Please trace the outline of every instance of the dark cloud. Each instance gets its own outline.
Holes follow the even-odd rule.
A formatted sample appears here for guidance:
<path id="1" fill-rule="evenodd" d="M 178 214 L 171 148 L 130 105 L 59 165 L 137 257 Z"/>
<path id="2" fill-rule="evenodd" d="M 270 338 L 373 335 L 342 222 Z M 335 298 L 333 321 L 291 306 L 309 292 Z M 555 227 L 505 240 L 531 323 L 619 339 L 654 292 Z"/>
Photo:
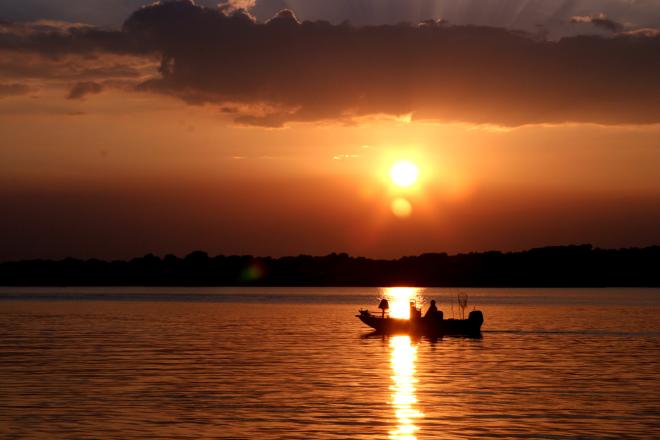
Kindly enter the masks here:
<path id="1" fill-rule="evenodd" d="M 660 26 L 660 2 L 655 0 L 443 0 L 195 0 L 196 4 L 214 8 L 219 4 L 228 11 L 251 7 L 250 12 L 263 22 L 283 8 L 293 9 L 301 20 L 325 20 L 335 23 L 349 21 L 356 25 L 394 24 L 405 21 L 413 23 L 430 19 L 446 18 L 450 23 L 494 26 L 533 31 L 537 25 L 543 25 L 554 36 L 566 35 L 569 26 L 563 26 L 573 15 L 591 15 L 601 12 L 625 22 L 636 28 Z M 0 5 L 0 17 L 16 21 L 30 21 L 45 18 L 70 22 L 80 22 L 103 26 L 119 26 L 130 13 L 141 7 L 156 2 L 152 0 L 1 0 Z"/>
<path id="2" fill-rule="evenodd" d="M 103 26 L 119 26 L 129 14 L 141 7 L 155 2 L 155 0 L 1 0 L 0 5 L 0 17 L 15 21 L 32 21 L 45 18 L 70 22 L 79 22 Z M 214 8 L 221 0 L 196 0 L 194 3 Z"/>
<path id="3" fill-rule="evenodd" d="M 103 89 L 102 85 L 98 83 L 89 81 L 76 83 L 71 89 L 67 98 L 68 99 L 81 99 L 88 95 L 92 94 L 96 94 L 100 93 Z"/>
<path id="4" fill-rule="evenodd" d="M 125 33 L 114 30 L 105 30 L 85 25 L 68 25 L 57 22 L 50 22 L 14 23 L 5 21 L 0 23 L 0 49 L 26 51 L 37 53 L 53 58 L 69 54 L 90 54 L 101 51 L 116 53 L 137 53 L 144 52 L 147 48 L 142 47 L 134 41 Z"/>
<path id="5" fill-rule="evenodd" d="M 601 13 L 597 15 L 591 16 L 575 16 L 571 18 L 571 23 L 589 23 L 595 26 L 614 33 L 621 32 L 625 29 L 623 24 L 610 19 L 606 15 Z"/>
<path id="6" fill-rule="evenodd" d="M 619 32 L 623 31 L 624 27 L 622 23 L 617 22 L 606 17 L 593 17 L 590 22 L 595 26 L 603 28 L 611 32 Z"/>
<path id="7" fill-rule="evenodd" d="M 73 81 L 112 80 L 131 79 L 137 82 L 142 77 L 152 75 L 156 70 L 153 66 L 158 64 L 158 57 L 154 56 L 153 60 L 146 62 L 143 56 L 120 56 L 108 54 L 98 57 L 68 55 L 56 57 L 46 57 L 31 53 L 11 51 L 0 51 L 0 77 L 6 80 L 39 79 L 48 79 Z"/>
<path id="8" fill-rule="evenodd" d="M 346 24 L 334 25 L 327 22 L 299 22 L 294 14 L 286 10 L 264 23 L 241 11 L 227 15 L 216 9 L 206 9 L 185 1 L 151 5 L 136 11 L 125 23 L 122 31 L 104 31 L 93 28 L 52 29 L 45 32 L 32 29 L 0 33 L 0 48 L 35 52 L 47 56 L 75 53 L 88 57 L 104 53 L 161 54 L 161 75 L 143 83 L 141 89 L 175 95 L 192 103 L 214 103 L 225 109 L 241 123 L 276 127 L 291 121 L 350 120 L 364 116 L 412 114 L 412 118 L 514 126 L 533 123 L 587 122 L 609 124 L 660 123 L 660 63 L 660 36 L 648 34 L 617 34 L 609 37 L 579 36 L 550 41 L 520 31 L 478 26 L 454 26 L 433 21 L 418 25 L 393 25 L 354 27 Z"/>
<path id="9" fill-rule="evenodd" d="M 149 46 L 158 47 L 163 52 L 162 77 L 144 85 L 149 89 L 179 95 L 193 102 L 235 102 L 260 106 L 258 110 L 236 115 L 239 122 L 272 126 L 288 122 L 357 117 L 374 114 L 400 115 L 410 113 L 416 118 L 512 125 L 551 122 L 645 123 L 660 121 L 660 108 L 655 104 L 660 97 L 660 67 L 656 61 L 660 51 L 660 39 L 620 36 L 609 38 L 582 36 L 551 42 L 536 39 L 528 34 L 496 28 L 437 24 L 355 27 L 318 22 L 298 22 L 293 14 L 282 12 L 266 23 L 258 23 L 241 12 L 230 16 L 182 2 L 145 8 L 133 14 L 125 24 L 124 30 Z"/>
<path id="10" fill-rule="evenodd" d="M 592 16 L 601 13 L 627 23 L 633 28 L 660 27 L 660 2 L 655 0 L 456 0 L 258 0 L 250 12 L 260 20 L 264 21 L 283 8 L 293 9 L 301 20 L 325 20 L 335 23 L 349 21 L 356 25 L 396 24 L 402 22 L 414 23 L 431 19 L 442 18 L 455 25 L 476 25 L 518 29 L 535 32 L 538 25 L 546 29 L 550 38 L 554 39 L 579 33 L 589 32 L 588 27 L 569 26 L 568 22 L 572 16 Z"/>
<path id="11" fill-rule="evenodd" d="M 0 83 L 0 99 L 5 97 L 22 95 L 26 94 L 30 92 L 30 87 L 24 84 L 18 83 L 14 83 L 4 84 Z"/>

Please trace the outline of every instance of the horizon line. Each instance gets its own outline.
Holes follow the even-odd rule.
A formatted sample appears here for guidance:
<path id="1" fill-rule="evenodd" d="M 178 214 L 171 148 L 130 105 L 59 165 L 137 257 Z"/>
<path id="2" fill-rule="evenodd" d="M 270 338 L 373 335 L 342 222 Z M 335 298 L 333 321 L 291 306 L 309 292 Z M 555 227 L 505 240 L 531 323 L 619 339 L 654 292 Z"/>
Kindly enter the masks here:
<path id="1" fill-rule="evenodd" d="M 445 251 L 432 251 L 415 254 L 402 255 L 397 257 L 370 257 L 362 255 L 353 255 L 344 251 L 335 251 L 322 255 L 301 253 L 294 255 L 283 255 L 279 256 L 244 254 L 221 254 L 211 255 L 206 251 L 199 249 L 193 250 L 182 256 L 173 253 L 157 254 L 150 252 L 143 255 L 124 258 L 109 258 L 68 256 L 59 258 L 52 258 L 44 257 L 0 260 L 0 264 L 37 261 L 64 261 L 68 260 L 113 262 L 118 261 L 130 261 L 135 259 L 154 258 L 161 260 L 173 257 L 179 259 L 185 259 L 194 255 L 202 256 L 203 253 L 206 258 L 237 258 L 270 259 L 275 260 L 287 258 L 294 258 L 307 257 L 316 258 L 339 257 L 355 259 L 362 259 L 380 261 L 396 261 L 408 258 L 415 258 L 433 255 L 442 255 L 450 257 L 479 254 L 509 254 L 524 253 L 539 250 L 580 248 L 592 251 L 607 251 L 640 250 L 660 247 L 660 244 L 651 244 L 640 246 L 616 247 L 599 247 L 589 243 L 575 244 L 548 245 L 516 250 L 504 250 L 492 249 L 481 251 L 467 251 L 450 253 Z"/>

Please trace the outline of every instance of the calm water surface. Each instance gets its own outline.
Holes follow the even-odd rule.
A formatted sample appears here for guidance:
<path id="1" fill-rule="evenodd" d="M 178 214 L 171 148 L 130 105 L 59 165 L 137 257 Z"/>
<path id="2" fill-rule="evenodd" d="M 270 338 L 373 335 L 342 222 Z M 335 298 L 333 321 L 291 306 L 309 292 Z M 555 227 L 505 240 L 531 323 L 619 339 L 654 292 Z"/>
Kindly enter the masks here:
<path id="1" fill-rule="evenodd" d="M 379 289 L 216 289 L 78 288 L 74 289 L 0 288 L 0 438 L 404 438 L 641 438 L 660 438 L 660 289 L 462 289 L 485 315 L 482 339 L 448 338 L 436 340 L 373 336 L 354 315 L 359 307 L 376 305 Z M 448 318 L 455 289 L 425 289 L 423 296 L 436 299 Z"/>

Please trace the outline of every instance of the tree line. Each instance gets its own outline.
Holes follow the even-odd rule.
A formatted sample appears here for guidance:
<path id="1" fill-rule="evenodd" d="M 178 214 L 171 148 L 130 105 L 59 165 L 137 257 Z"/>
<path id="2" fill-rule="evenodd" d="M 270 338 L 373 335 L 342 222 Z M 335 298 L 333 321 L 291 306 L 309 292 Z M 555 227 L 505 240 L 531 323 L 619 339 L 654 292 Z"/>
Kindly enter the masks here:
<path id="1" fill-rule="evenodd" d="M 131 285 L 144 286 L 384 286 L 407 285 L 413 286 L 554 287 L 578 287 L 623 286 L 660 287 L 660 246 L 640 248 L 608 249 L 595 248 L 590 245 L 570 245 L 538 248 L 516 252 L 487 251 L 449 255 L 445 253 L 430 253 L 393 259 L 373 259 L 351 256 L 345 253 L 334 253 L 324 256 L 299 255 L 276 258 L 270 257 L 210 255 L 202 251 L 195 251 L 183 257 L 168 255 L 161 257 L 151 254 L 128 260 L 105 261 L 98 259 L 26 260 L 0 263 L 0 286 L 82 286 L 86 285 L 123 286 Z"/>

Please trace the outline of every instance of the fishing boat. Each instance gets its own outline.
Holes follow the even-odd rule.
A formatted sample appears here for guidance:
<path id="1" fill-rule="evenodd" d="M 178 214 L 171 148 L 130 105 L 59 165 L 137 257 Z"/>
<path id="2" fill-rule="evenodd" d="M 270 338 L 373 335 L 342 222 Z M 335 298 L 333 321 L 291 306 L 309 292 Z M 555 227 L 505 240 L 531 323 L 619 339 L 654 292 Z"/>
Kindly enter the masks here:
<path id="1" fill-rule="evenodd" d="M 479 336 L 484 319 L 482 312 L 478 310 L 474 310 L 470 312 L 467 319 L 444 319 L 442 312 L 438 311 L 434 316 L 430 317 L 413 316 L 409 319 L 394 318 L 387 316 L 379 316 L 364 309 L 360 309 L 357 317 L 364 323 L 378 332 L 385 334 L 409 334 L 427 336 L 458 335 L 471 336 Z"/>

